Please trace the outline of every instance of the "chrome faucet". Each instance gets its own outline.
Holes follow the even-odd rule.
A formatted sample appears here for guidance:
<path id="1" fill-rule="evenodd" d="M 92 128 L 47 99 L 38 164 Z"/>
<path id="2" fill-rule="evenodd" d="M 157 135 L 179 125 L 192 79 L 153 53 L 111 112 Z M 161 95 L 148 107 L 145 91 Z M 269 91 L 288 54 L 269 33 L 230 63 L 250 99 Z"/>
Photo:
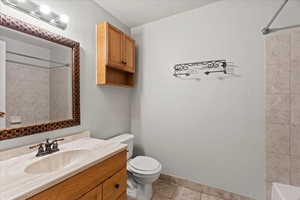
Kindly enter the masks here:
<path id="1" fill-rule="evenodd" d="M 33 149 L 38 148 L 38 153 L 37 151 L 36 157 L 40 157 L 43 156 L 59 151 L 58 144 L 59 141 L 63 141 L 65 139 L 61 138 L 63 139 L 58 139 L 54 140 L 51 142 L 50 143 L 49 138 L 47 138 L 45 143 L 41 143 L 37 145 L 31 146 L 30 145 L 29 149 Z"/>

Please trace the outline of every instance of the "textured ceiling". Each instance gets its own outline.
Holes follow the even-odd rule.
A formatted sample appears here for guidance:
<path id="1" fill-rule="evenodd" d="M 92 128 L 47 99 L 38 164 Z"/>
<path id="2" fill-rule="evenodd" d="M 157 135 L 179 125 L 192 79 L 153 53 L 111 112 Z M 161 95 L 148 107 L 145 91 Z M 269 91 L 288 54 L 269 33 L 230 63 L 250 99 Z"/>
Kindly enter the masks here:
<path id="1" fill-rule="evenodd" d="M 93 0 L 96 2 L 103 8 L 109 12 L 118 19 L 129 27 L 133 27 L 137 26 L 163 18 L 169 16 L 182 12 L 200 7 L 205 5 L 211 3 L 218 1 L 219 0 Z"/>

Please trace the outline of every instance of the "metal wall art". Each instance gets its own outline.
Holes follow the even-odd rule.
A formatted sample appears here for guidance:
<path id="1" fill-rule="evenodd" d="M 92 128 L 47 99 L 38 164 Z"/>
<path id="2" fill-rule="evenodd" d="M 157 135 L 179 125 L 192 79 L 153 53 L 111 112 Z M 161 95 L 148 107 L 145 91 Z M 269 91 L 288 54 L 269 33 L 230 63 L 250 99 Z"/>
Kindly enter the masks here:
<path id="1" fill-rule="evenodd" d="M 188 80 L 189 79 L 200 80 L 200 79 L 214 74 L 217 75 L 218 80 L 219 79 L 223 79 L 227 77 L 234 76 L 238 76 L 238 75 L 234 73 L 234 68 L 238 66 L 233 65 L 233 63 L 225 60 L 213 60 L 209 61 L 206 61 L 190 63 L 178 64 L 177 63 L 174 67 L 174 71 L 173 75 L 174 77 Z"/>

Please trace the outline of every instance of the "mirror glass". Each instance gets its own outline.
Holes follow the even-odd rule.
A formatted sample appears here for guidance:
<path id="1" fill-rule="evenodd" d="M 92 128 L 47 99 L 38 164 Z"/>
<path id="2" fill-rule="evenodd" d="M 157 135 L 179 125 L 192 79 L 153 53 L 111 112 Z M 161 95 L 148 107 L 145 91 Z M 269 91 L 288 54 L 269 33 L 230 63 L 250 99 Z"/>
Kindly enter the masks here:
<path id="1" fill-rule="evenodd" d="M 0 111 L 3 115 L 0 119 L 0 129 L 7 129 L 66 120 L 72 119 L 72 48 L 61 45 L 16 31 L 2 27 L 0 29 Z"/>

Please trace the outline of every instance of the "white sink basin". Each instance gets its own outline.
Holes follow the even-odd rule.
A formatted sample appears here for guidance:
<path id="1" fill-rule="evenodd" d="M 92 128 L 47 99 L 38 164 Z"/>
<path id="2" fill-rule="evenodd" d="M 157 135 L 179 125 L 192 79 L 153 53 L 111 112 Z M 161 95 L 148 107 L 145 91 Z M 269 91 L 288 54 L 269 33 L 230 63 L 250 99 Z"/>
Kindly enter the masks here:
<path id="1" fill-rule="evenodd" d="M 48 173 L 56 171 L 66 167 L 77 162 L 81 160 L 86 156 L 88 155 L 89 151 L 87 150 L 70 150 L 72 151 L 68 151 L 54 154 L 33 163 L 26 167 L 24 171 L 29 174 L 37 174 Z"/>
<path id="2" fill-rule="evenodd" d="M 272 188 L 272 200 L 300 200 L 300 188 L 298 187 L 276 183 L 273 183 Z"/>

